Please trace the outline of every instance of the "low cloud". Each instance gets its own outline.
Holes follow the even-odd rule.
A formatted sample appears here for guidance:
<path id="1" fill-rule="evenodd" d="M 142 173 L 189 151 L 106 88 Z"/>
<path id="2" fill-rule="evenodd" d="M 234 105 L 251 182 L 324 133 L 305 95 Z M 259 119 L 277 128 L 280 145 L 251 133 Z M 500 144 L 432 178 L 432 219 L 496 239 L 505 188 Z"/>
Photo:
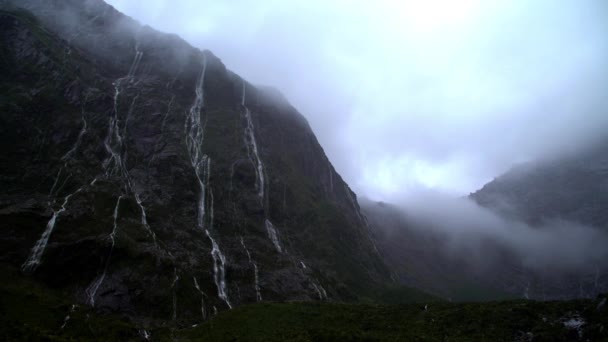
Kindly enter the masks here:
<path id="1" fill-rule="evenodd" d="M 210 49 L 230 68 L 252 82 L 276 87 L 305 115 L 335 167 L 358 193 L 380 199 L 412 191 L 421 186 L 458 194 L 471 192 L 519 162 L 557 154 L 583 146 L 608 132 L 608 105 L 605 95 L 608 82 L 608 8 L 604 0 L 589 0 L 558 2 L 550 0 L 481 1 L 477 0 L 379 1 L 266 1 L 250 0 L 228 1 L 107 0 L 111 4 L 138 20 L 160 30 L 179 34 L 195 46 Z"/>
<path id="2" fill-rule="evenodd" d="M 414 230 L 419 234 L 430 234 L 440 237 L 445 247 L 455 256 L 486 263 L 494 257 L 508 255 L 516 263 L 529 270 L 553 273 L 595 272 L 597 268 L 608 268 L 608 234 L 602 230 L 577 223 L 560 220 L 552 220 L 533 226 L 518 220 L 504 218 L 491 210 L 480 206 L 467 198 L 455 198 L 430 191 L 418 193 L 415 200 L 405 199 L 399 201 L 398 207 L 403 211 L 405 221 L 409 223 L 402 228 Z M 392 232 L 400 235 L 404 232 Z"/>

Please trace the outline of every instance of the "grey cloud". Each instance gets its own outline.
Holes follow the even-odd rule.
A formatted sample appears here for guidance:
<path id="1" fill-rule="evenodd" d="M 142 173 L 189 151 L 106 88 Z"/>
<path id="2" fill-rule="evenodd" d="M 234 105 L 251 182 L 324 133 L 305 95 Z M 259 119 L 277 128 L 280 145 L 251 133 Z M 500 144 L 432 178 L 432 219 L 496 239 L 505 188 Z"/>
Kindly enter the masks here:
<path id="1" fill-rule="evenodd" d="M 443 238 L 446 244 L 444 247 L 453 253 L 454 257 L 465 258 L 481 263 L 486 262 L 496 268 L 505 266 L 501 264 L 491 264 L 499 261 L 491 259 L 498 254 L 494 249 L 499 248 L 513 256 L 526 269 L 545 272 L 549 271 L 553 274 L 566 274 L 573 272 L 594 272 L 597 267 L 603 268 L 608 267 L 608 251 L 605 247 L 608 243 L 608 234 L 595 228 L 568 221 L 556 220 L 547 221 L 538 226 L 531 226 L 523 222 L 505 218 L 465 198 L 456 199 L 430 191 L 421 191 L 413 198 L 404 198 L 397 202 L 411 224 L 404 228 L 416 230 L 421 234 L 434 234 Z"/>
<path id="2" fill-rule="evenodd" d="M 379 199 L 425 187 L 463 194 L 474 190 L 515 163 L 579 148 L 608 132 L 608 107 L 605 96 L 608 78 L 608 6 L 602 0 L 564 1 L 442 1 L 289 1 L 176 1 L 156 0 L 143 2 L 108 0 L 110 4 L 143 23 L 167 32 L 177 33 L 197 47 L 210 49 L 230 68 L 254 83 L 275 86 L 305 115 L 336 168 L 357 191 Z"/>

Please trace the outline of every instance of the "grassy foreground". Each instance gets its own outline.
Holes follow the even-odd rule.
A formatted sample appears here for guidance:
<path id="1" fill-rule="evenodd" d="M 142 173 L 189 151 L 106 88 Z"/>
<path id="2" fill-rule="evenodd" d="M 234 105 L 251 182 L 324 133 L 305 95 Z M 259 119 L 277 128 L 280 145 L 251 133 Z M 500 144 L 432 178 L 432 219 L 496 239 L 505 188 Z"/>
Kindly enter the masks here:
<path id="1" fill-rule="evenodd" d="M 474 303 L 464 304 L 434 303 L 427 306 L 420 304 L 385 306 L 297 303 L 283 304 L 262 304 L 246 306 L 222 313 L 210 321 L 198 327 L 180 332 L 181 337 L 191 340 L 229 341 L 446 341 L 528 341 L 531 337 L 535 341 L 608 340 L 608 310 L 597 310 L 597 301 L 545 302 L 520 301 Z M 580 329 L 566 327 L 565 322 L 580 318 L 586 322 Z"/>
<path id="2" fill-rule="evenodd" d="M 0 284 L 0 339 L 6 341 L 142 341 L 147 333 L 152 341 L 404 341 L 575 341 L 608 341 L 608 306 L 604 296 L 596 299 L 559 302 L 509 301 L 477 303 L 456 303 L 438 302 L 386 305 L 322 303 L 264 303 L 244 306 L 220 313 L 207 322 L 193 327 L 196 322 L 139 320 L 135 322 L 125 317 L 97 312 L 85 305 L 73 306 L 73 301 L 55 290 L 49 289 L 8 269 L 2 269 L 6 280 Z M 576 322 L 585 322 L 580 327 L 576 328 Z"/>

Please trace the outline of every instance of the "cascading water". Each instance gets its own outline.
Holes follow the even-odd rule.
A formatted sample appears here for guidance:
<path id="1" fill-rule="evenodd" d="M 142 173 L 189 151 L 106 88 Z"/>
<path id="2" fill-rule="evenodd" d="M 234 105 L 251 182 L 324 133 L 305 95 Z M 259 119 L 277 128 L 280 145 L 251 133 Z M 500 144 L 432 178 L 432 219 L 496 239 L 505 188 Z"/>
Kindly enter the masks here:
<path id="1" fill-rule="evenodd" d="M 205 304 L 204 297 L 206 297 L 206 295 L 201 289 L 196 278 L 197 277 L 193 277 L 194 284 L 195 288 L 201 295 L 201 312 L 203 320 L 206 320 L 207 315 L 206 314 Z"/>
<path id="2" fill-rule="evenodd" d="M 156 237 L 155 233 L 152 231 L 147 221 L 147 216 L 145 208 L 142 203 L 142 201 L 139 196 L 140 195 L 135 192 L 134 191 L 136 202 L 140 208 L 141 214 L 141 223 L 147 231 L 150 236 L 152 237 L 154 245 L 157 246 Z"/>
<path id="3" fill-rule="evenodd" d="M 275 247 L 279 253 L 282 253 L 282 249 L 278 236 L 277 232 L 274 226 L 270 221 L 270 220 L 266 219 L 265 222 L 265 226 L 267 230 L 268 235 L 272 242 Z"/>
<path id="4" fill-rule="evenodd" d="M 197 80 L 195 88 L 195 100 L 188 113 L 185 124 L 186 144 L 189 154 L 191 164 L 193 168 L 200 188 L 200 192 L 197 205 L 198 210 L 197 221 L 197 227 L 204 230 L 205 202 L 205 186 L 204 182 L 205 178 L 204 174 L 207 168 L 208 156 L 203 154 L 202 147 L 204 136 L 204 129 L 201 118 L 201 111 L 203 107 L 203 91 L 204 79 L 207 65 L 205 55 L 203 55 L 203 65 L 202 70 Z"/>
<path id="5" fill-rule="evenodd" d="M 244 115 L 246 120 L 245 135 L 245 142 L 247 149 L 249 158 L 255 167 L 256 171 L 256 186 L 258 190 L 258 196 L 262 202 L 264 198 L 264 188 L 265 190 L 263 165 L 259 156 L 257 144 L 254 132 L 254 127 L 249 108 L 245 105 L 246 97 L 246 84 L 244 80 L 243 81 L 242 99 L 241 104 L 244 109 Z"/>
<path id="6" fill-rule="evenodd" d="M 82 190 L 82 186 L 73 193 L 66 196 L 62 205 L 60 209 L 53 212 L 53 214 L 51 218 L 48 222 L 45 230 L 40 238 L 36 243 L 32 249 L 29 256 L 22 266 L 22 270 L 26 272 L 32 272 L 39 266 L 41 257 L 45 250 L 49 240 L 50 236 L 54 229 L 58 216 L 66 210 L 66 206 L 72 196 L 78 193 Z"/>
<path id="7" fill-rule="evenodd" d="M 254 286 L 256 293 L 256 299 L 258 302 L 262 301 L 262 297 L 261 295 L 259 283 L 259 276 L 257 264 L 252 258 L 250 253 L 244 242 L 244 240 L 242 236 L 241 235 L 240 240 L 241 244 L 245 250 L 248 257 L 249 262 L 252 266 L 254 270 Z"/>
<path id="8" fill-rule="evenodd" d="M 122 195 L 118 197 L 114 210 L 113 215 L 113 229 L 108 238 L 110 239 L 111 245 L 110 250 L 106 259 L 104 267 L 102 274 L 95 279 L 89 286 L 85 291 L 88 298 L 89 305 L 94 306 L 95 304 L 95 297 L 98 290 L 101 285 L 105 279 L 110 260 L 114 249 L 115 243 L 116 235 L 118 231 L 118 216 L 120 204 L 123 197 Z"/>
<path id="9" fill-rule="evenodd" d="M 122 130 L 120 123 L 118 107 L 118 102 L 122 87 L 123 82 L 127 81 L 131 83 L 136 73 L 140 62 L 143 56 L 143 52 L 139 51 L 136 44 L 136 54 L 127 75 L 118 79 L 113 83 L 115 88 L 114 99 L 114 111 L 109 120 L 108 133 L 104 141 L 104 145 L 109 156 L 103 163 L 103 167 L 107 176 L 114 174 L 119 175 L 123 180 L 126 193 L 131 193 L 134 197 L 140 209 L 141 215 L 141 223 L 153 241 L 154 245 L 158 247 L 155 234 L 150 227 L 147 220 L 147 214 L 139 193 L 136 192 L 132 184 L 130 176 L 125 164 L 123 155 L 124 147 L 124 139 L 129 120 L 132 115 L 138 96 L 137 94 L 132 100 Z"/>
<path id="10" fill-rule="evenodd" d="M 265 221 L 265 225 L 268 235 L 278 252 L 282 254 L 282 250 L 276 229 L 269 219 L 266 208 L 265 198 L 265 191 L 264 168 L 262 161 L 259 155 L 257 144 L 255 137 L 254 127 L 253 122 L 249 108 L 246 105 L 246 83 L 243 79 L 242 97 L 241 104 L 244 110 L 244 114 L 246 123 L 244 140 L 247 148 L 249 158 L 256 170 L 256 186 L 258 190 L 258 196 L 264 207 L 266 215 Z"/>
<path id="11" fill-rule="evenodd" d="M 76 304 L 72 304 L 71 308 L 70 308 L 69 312 L 64 319 L 64 321 L 61 327 L 60 326 L 60 330 L 63 330 L 71 318 L 70 314 L 72 314 L 78 306 Z"/>
<path id="12" fill-rule="evenodd" d="M 322 286 L 315 284 L 317 283 L 312 282 L 311 284 L 317 293 L 319 297 L 320 300 L 326 299 L 327 297 L 327 295 L 325 290 Z"/>
<path id="13" fill-rule="evenodd" d="M 212 249 L 211 254 L 213 259 L 214 279 L 216 286 L 218 290 L 218 297 L 224 301 L 228 306 L 231 310 L 232 306 L 227 295 L 226 289 L 225 278 L 225 262 L 226 264 L 225 256 L 221 252 L 215 240 L 211 236 L 208 230 L 205 230 L 207 236 L 212 244 Z"/>
<path id="14" fill-rule="evenodd" d="M 210 188 L 210 170 L 211 159 L 202 151 L 202 147 L 204 139 L 204 127 L 201 117 L 201 113 L 204 106 L 204 82 L 207 65 L 206 55 L 203 54 L 203 64 L 201 72 L 197 80 L 195 88 L 195 100 L 188 112 L 185 123 L 186 146 L 190 157 L 190 161 L 195 173 L 200 190 L 197 206 L 197 228 L 204 230 L 212 245 L 211 255 L 213 260 L 214 281 L 218 290 L 218 297 L 226 303 L 232 309 L 227 293 L 225 278 L 225 269 L 226 259 L 210 232 L 213 225 L 213 194 Z M 209 228 L 205 228 L 205 217 L 207 212 L 206 205 L 206 196 L 209 196 Z"/>
<path id="15" fill-rule="evenodd" d="M 52 215 L 48 222 L 44 231 L 31 250 L 30 254 L 22 266 L 23 272 L 33 272 L 39 265 L 43 254 L 46 248 L 49 239 L 55 227 L 58 218 L 60 214 L 66 211 L 66 206 L 72 196 L 83 190 L 82 186 L 74 192 L 65 196 L 60 209 L 54 210 Z M 71 176 L 71 173 L 65 177 L 61 185 L 58 186 L 63 170 L 68 168 L 68 162 L 77 151 L 83 138 L 87 131 L 87 122 L 85 116 L 85 105 L 88 99 L 88 92 L 83 103 L 81 109 L 81 119 L 83 124 L 75 142 L 72 146 L 60 159 L 64 163 L 59 170 L 49 193 L 49 198 L 48 204 L 51 208 L 55 202 L 55 198 L 52 202 L 50 198 L 54 198 L 61 191 Z"/>

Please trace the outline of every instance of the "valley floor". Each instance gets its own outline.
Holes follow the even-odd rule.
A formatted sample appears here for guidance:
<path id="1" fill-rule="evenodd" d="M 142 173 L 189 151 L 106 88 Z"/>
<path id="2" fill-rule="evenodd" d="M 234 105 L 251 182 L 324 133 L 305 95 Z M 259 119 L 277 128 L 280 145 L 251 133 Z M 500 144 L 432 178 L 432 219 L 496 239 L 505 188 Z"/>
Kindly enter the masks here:
<path id="1" fill-rule="evenodd" d="M 570 341 L 575 340 L 608 341 L 608 306 L 605 295 L 596 299 L 561 302 L 510 301 L 475 303 L 456 303 L 438 302 L 385 305 L 324 303 L 264 303 L 244 306 L 220 313 L 205 323 L 193 327 L 191 322 L 139 320 L 135 322 L 124 317 L 96 312 L 85 306 L 75 306 L 58 291 L 46 288 L 13 270 L 3 268 L 4 280 L 0 286 L 0 339 L 8 341 L 26 340 L 37 341 L 100 340 L 104 341 L 125 340 L 145 340 L 145 336 L 156 341 L 330 341 L 546 341 Z"/>

